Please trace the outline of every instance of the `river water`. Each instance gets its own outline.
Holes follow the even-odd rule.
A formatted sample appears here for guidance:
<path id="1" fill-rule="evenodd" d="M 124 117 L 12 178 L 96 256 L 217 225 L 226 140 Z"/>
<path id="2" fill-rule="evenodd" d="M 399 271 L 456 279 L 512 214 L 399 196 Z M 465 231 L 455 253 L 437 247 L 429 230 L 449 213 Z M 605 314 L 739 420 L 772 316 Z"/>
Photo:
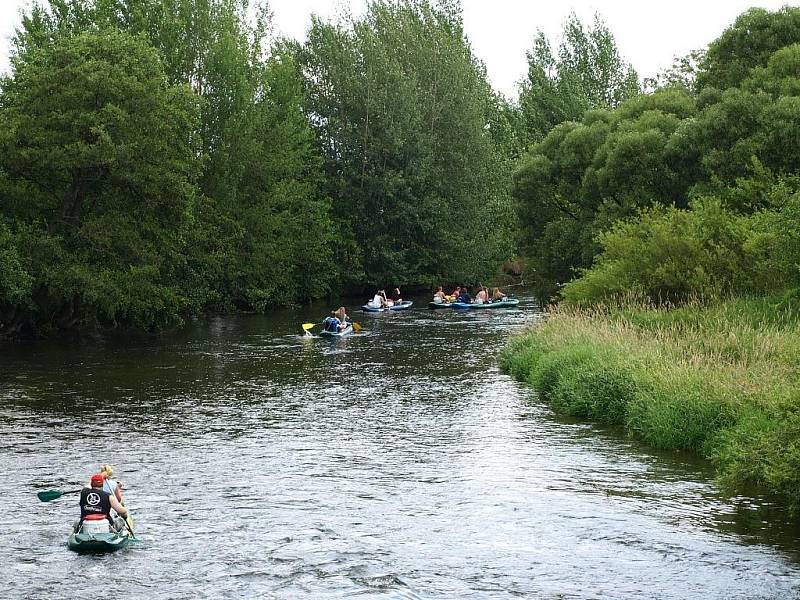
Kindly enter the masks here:
<path id="1" fill-rule="evenodd" d="M 651 453 L 617 434 L 555 417 L 528 389 L 500 372 L 495 358 L 510 334 L 540 317 L 532 301 L 523 301 L 519 309 L 462 313 L 415 308 L 407 313 L 355 314 L 364 331 L 345 339 L 304 338 L 299 323 L 318 320 L 324 306 L 257 316 L 217 317 L 159 337 L 116 337 L 24 343 L 0 348 L 0 597 L 9 598 L 361 598 L 365 599 L 650 598 L 800 598 L 800 547 L 796 531 L 759 499 L 721 497 L 706 466 L 679 456 Z M 73 490 L 104 462 L 114 463 L 136 521 L 139 542 L 112 556 L 77 556 L 66 549 L 67 528 L 77 515 L 76 495 L 41 504 L 34 494 L 43 489 Z"/>

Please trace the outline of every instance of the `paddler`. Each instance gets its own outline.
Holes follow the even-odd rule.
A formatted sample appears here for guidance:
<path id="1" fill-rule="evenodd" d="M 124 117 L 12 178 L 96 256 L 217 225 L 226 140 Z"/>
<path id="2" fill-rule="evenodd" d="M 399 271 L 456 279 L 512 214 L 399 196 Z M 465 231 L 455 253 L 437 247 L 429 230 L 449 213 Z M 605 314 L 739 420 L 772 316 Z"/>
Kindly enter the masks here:
<path id="1" fill-rule="evenodd" d="M 114 529 L 119 530 L 125 527 L 123 523 L 115 523 L 110 514 L 112 509 L 124 519 L 128 517 L 128 510 L 119 502 L 115 496 L 110 494 L 103 489 L 105 478 L 102 473 L 96 473 L 91 476 L 89 487 L 83 488 L 80 495 L 79 504 L 81 511 L 80 521 L 78 523 L 75 530 L 80 531 L 83 521 L 91 515 L 102 515 L 106 517 Z"/>

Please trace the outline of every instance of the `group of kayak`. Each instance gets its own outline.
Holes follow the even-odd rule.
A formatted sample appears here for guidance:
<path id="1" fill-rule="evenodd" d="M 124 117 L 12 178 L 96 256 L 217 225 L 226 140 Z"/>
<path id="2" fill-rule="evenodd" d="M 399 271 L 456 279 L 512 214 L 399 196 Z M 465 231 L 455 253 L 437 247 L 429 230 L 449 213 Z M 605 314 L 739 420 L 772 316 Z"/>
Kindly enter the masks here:
<path id="1" fill-rule="evenodd" d="M 133 522 L 123 500 L 121 483 L 113 479 L 113 468 L 109 465 L 102 465 L 100 471 L 92 475 L 87 486 L 81 489 L 64 492 L 54 490 L 39 492 L 37 497 L 45 503 L 67 494 L 79 493 L 80 518 L 71 528 L 67 542 L 69 549 L 79 553 L 103 553 L 112 552 L 125 547 L 133 538 Z"/>
<path id="2" fill-rule="evenodd" d="M 519 299 L 510 298 L 497 287 L 493 289 L 491 296 L 485 286 L 478 286 L 474 297 L 471 296 L 467 287 L 457 286 L 450 295 L 443 292 L 443 287 L 439 286 L 433 297 L 433 301 L 428 304 L 430 308 L 439 309 L 444 308 L 467 309 L 482 309 L 512 307 L 519 304 Z"/>
<path id="3" fill-rule="evenodd" d="M 490 297 L 488 288 L 479 285 L 475 292 L 475 297 L 471 296 L 467 287 L 457 286 L 450 295 L 445 293 L 440 285 L 429 304 L 429 308 L 440 309 L 444 308 L 465 309 L 492 309 L 518 306 L 519 300 L 515 298 L 510 298 L 497 287 L 493 289 Z M 378 290 L 370 301 L 361 306 L 362 311 L 370 313 L 409 310 L 413 305 L 413 301 L 402 299 L 399 288 L 394 288 L 392 295 L 388 297 L 384 289 Z M 320 335 L 324 337 L 339 337 L 348 335 L 354 331 L 361 331 L 360 325 L 349 318 L 346 309 L 342 306 L 323 319 Z M 309 330 L 316 324 L 307 323 L 302 326 L 309 336 Z"/>

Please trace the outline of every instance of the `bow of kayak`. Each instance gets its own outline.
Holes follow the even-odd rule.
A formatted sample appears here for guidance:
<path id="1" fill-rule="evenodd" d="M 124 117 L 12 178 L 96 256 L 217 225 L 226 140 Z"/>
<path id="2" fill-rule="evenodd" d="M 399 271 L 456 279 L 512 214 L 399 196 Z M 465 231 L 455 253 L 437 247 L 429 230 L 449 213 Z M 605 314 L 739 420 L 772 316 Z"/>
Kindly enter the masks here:
<path id="1" fill-rule="evenodd" d="M 83 554 L 97 554 L 114 552 L 127 546 L 131 538 L 128 534 L 110 532 L 108 533 L 71 533 L 68 539 L 68 546 L 70 550 Z"/>

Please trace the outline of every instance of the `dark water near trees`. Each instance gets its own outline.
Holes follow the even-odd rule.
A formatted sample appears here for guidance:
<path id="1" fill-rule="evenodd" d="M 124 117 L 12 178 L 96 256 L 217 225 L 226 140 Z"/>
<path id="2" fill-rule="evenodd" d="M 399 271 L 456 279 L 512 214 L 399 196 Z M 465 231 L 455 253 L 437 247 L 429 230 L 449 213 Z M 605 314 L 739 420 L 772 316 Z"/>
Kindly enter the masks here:
<path id="1" fill-rule="evenodd" d="M 93 597 L 99 594 L 122 598 L 776 598 L 800 597 L 800 542 L 778 513 L 765 520 L 757 499 L 726 500 L 718 494 L 707 468 L 679 457 L 649 453 L 628 440 L 585 424 L 557 419 L 523 387 L 498 371 L 495 356 L 511 332 L 537 318 L 534 304 L 525 301 L 520 310 L 463 314 L 419 308 L 404 314 L 356 315 L 365 332 L 345 339 L 302 338 L 299 323 L 318 319 L 324 307 L 270 315 L 217 318 L 162 337 L 28 343 L 0 348 L 0 596 L 14 598 Z M 43 505 L 34 494 L 46 488 L 72 489 L 103 462 L 114 463 L 125 486 L 142 543 L 116 554 L 102 557 L 79 556 L 66 551 L 66 529 L 77 514 L 74 495 Z"/>

